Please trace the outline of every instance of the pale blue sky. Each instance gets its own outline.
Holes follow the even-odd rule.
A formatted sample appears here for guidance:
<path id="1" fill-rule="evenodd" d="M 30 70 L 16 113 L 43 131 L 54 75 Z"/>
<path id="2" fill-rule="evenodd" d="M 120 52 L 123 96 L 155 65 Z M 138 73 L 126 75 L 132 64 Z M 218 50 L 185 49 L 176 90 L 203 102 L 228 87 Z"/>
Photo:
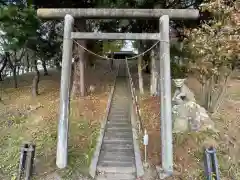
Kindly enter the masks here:
<path id="1" fill-rule="evenodd" d="M 126 40 L 126 44 L 125 45 L 121 50 L 122 51 L 132 51 L 136 53 L 137 53 L 137 50 L 133 48 L 132 41 L 128 40 Z"/>

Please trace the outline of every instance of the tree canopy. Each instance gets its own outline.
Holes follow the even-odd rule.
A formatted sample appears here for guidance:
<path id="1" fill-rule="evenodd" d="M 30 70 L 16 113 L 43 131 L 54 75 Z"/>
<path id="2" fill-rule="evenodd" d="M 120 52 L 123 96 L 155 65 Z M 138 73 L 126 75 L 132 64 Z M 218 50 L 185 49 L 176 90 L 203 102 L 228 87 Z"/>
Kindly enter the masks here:
<path id="1" fill-rule="evenodd" d="M 185 29 L 185 34 L 189 37 L 185 41 L 184 51 L 190 56 L 190 61 L 191 69 L 193 69 L 208 77 L 214 74 L 219 73 L 219 69 L 223 66 L 231 67 L 239 60 L 240 52 L 240 46 L 239 42 L 240 36 L 240 28 L 239 24 L 240 16 L 239 12 L 237 9 L 237 2 L 228 2 L 222 1 L 213 0 L 202 4 L 201 7 L 202 9 L 207 10 L 212 13 L 213 17 L 211 20 L 202 22 L 202 23 L 199 27 L 191 29 Z"/>
<path id="2" fill-rule="evenodd" d="M 3 32 L 2 37 L 4 39 L 4 43 L 2 44 L 5 51 L 18 50 L 26 46 L 28 42 L 27 40 L 36 37 L 37 33 L 37 29 L 38 29 L 40 24 L 39 20 L 36 16 L 36 11 L 31 7 L 33 6 L 26 7 L 22 4 L 18 5 L 12 5 L 4 6 L 0 9 L 0 27 Z"/>

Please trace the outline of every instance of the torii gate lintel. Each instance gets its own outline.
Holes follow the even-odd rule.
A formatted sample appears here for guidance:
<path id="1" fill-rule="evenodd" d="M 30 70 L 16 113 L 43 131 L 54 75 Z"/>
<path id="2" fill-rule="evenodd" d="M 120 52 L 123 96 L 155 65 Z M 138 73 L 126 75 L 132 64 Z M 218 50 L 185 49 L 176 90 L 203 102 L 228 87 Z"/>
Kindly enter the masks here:
<path id="1" fill-rule="evenodd" d="M 195 9 L 121 9 L 99 8 L 48 8 L 41 8 L 37 10 L 37 14 L 40 18 L 49 19 L 54 19 L 63 18 L 68 14 L 75 18 L 96 19 L 105 19 L 103 18 L 112 19 L 136 19 L 145 18 L 150 19 L 154 18 L 158 19 L 162 16 L 164 15 L 168 15 L 170 19 L 177 19 L 181 20 L 186 19 L 198 19 L 199 17 L 199 10 Z"/>

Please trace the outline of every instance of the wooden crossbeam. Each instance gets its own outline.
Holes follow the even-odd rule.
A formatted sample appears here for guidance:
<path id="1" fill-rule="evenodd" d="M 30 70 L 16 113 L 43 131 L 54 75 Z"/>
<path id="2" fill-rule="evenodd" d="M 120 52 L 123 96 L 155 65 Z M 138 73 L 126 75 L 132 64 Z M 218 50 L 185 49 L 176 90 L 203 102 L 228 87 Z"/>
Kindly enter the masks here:
<path id="1" fill-rule="evenodd" d="M 78 32 L 72 32 L 71 35 L 72 38 L 75 39 L 92 39 L 97 40 L 95 39 L 104 40 L 140 40 L 160 40 L 160 34 L 158 33 L 102 33 Z"/>
<path id="2" fill-rule="evenodd" d="M 199 16 L 199 10 L 193 9 L 110 9 L 82 8 L 71 8 L 63 9 L 65 8 L 60 9 L 50 8 L 51 9 L 45 8 L 41 8 L 37 10 L 37 14 L 40 18 L 51 19 L 64 18 L 65 15 L 68 14 L 72 15 L 75 18 L 99 19 L 107 18 L 108 19 L 124 18 L 127 19 L 131 18 L 135 19 L 144 18 L 159 18 L 163 15 L 168 15 L 170 19 L 197 19 Z"/>

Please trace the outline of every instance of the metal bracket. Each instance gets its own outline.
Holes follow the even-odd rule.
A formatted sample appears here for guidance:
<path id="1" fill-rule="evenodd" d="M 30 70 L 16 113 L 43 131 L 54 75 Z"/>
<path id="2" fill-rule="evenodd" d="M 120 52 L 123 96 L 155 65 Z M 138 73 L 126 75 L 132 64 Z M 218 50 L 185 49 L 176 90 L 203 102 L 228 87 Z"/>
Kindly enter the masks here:
<path id="1" fill-rule="evenodd" d="M 36 146 L 34 144 L 28 143 L 24 143 L 21 148 L 20 159 L 19 165 L 18 180 L 24 179 L 26 180 L 30 180 L 31 177 L 33 172 L 33 167 L 35 154 L 35 150 Z"/>
<path id="2" fill-rule="evenodd" d="M 212 147 L 205 149 L 204 160 L 205 170 L 205 174 L 207 178 L 207 180 L 220 180 L 219 170 L 218 167 L 218 163 L 216 153 L 216 149 Z"/>

